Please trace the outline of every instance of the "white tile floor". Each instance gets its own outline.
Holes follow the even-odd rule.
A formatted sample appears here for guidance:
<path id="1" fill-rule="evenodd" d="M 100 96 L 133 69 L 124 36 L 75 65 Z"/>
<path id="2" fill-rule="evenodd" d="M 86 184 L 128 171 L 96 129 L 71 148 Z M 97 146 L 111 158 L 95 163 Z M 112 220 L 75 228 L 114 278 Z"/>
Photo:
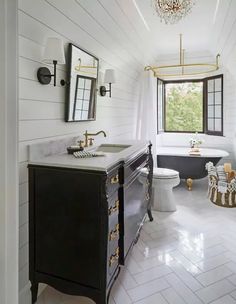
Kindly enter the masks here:
<path id="1" fill-rule="evenodd" d="M 110 304 L 128 304 L 132 303 L 139 304 L 196 304 L 206 303 L 219 304 L 236 304 L 236 209 L 230 209 L 218 207 L 209 202 L 206 197 L 207 187 L 207 180 L 201 180 L 194 183 L 193 192 L 187 192 L 183 183 L 175 190 L 178 211 L 174 213 L 164 213 L 154 212 L 154 222 L 145 222 L 139 241 L 134 247 L 125 267 L 122 271 L 117 282 L 113 288 Z M 39 298 L 37 304 L 88 304 L 93 302 L 84 298 L 64 295 L 48 287 Z"/>

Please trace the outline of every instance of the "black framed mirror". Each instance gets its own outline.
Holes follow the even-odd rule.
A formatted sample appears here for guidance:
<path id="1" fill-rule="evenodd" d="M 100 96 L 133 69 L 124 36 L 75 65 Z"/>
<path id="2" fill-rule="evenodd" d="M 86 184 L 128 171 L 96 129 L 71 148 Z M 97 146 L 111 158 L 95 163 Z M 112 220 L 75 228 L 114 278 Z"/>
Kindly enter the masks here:
<path id="1" fill-rule="evenodd" d="M 67 88 L 66 109 L 66 114 L 65 118 L 66 122 L 91 121 L 96 119 L 97 86 L 98 78 L 99 59 L 89 53 L 70 43 L 68 53 L 68 63 L 69 67 L 68 72 L 68 84 Z"/>

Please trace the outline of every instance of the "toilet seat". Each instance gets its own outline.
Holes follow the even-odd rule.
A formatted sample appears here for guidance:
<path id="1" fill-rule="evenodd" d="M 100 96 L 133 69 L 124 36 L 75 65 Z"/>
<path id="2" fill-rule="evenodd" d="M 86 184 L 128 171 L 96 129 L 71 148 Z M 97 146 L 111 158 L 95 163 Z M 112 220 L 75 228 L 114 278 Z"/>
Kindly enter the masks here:
<path id="1" fill-rule="evenodd" d="M 163 168 L 154 168 L 153 171 L 153 179 L 167 179 L 178 178 L 179 176 L 179 172 L 171 169 Z"/>

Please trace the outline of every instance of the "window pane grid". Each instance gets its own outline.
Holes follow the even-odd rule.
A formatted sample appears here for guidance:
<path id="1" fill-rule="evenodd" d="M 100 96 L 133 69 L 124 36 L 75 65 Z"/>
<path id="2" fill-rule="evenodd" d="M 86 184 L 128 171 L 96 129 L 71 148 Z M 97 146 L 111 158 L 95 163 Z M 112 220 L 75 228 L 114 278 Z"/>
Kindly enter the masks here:
<path id="1" fill-rule="evenodd" d="M 208 80 L 207 85 L 207 98 L 208 103 L 207 112 L 207 121 L 208 131 L 213 132 L 222 132 L 222 79 L 220 76 L 220 78 L 216 78 L 214 79 Z M 220 88 L 221 90 L 219 90 L 219 86 Z"/>
<path id="2" fill-rule="evenodd" d="M 164 127 L 163 125 L 165 124 L 163 122 L 164 118 L 164 108 L 163 104 L 164 98 L 164 84 L 162 80 L 158 79 L 157 80 L 157 99 L 158 97 L 157 104 L 157 129 L 158 133 L 163 131 Z"/>
<path id="3" fill-rule="evenodd" d="M 77 77 L 76 92 L 74 106 L 74 113 L 73 115 L 74 119 L 81 120 L 88 119 L 89 112 L 88 109 L 91 96 L 89 95 L 91 94 L 92 80 L 90 79 L 83 78 L 78 75 Z"/>

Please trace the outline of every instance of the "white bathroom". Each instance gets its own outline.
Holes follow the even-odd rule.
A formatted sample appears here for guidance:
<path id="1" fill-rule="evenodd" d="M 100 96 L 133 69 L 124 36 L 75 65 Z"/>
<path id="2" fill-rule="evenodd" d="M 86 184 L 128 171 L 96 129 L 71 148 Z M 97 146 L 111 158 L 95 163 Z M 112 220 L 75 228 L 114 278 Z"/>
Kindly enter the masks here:
<path id="1" fill-rule="evenodd" d="M 0 140 L 0 304 L 236 304 L 236 0 L 5 0 L 0 1 L 0 35 L 2 43 L 0 50 Z"/>

